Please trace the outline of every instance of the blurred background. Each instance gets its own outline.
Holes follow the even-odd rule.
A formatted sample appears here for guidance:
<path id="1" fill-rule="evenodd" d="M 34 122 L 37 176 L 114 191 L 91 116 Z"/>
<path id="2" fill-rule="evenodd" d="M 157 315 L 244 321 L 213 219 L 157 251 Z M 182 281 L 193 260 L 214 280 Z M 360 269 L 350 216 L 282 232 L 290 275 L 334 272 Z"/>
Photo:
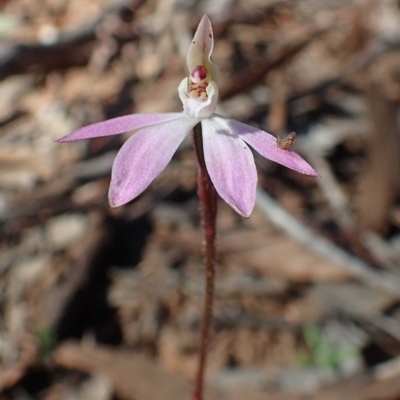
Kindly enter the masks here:
<path id="1" fill-rule="evenodd" d="M 176 87 L 186 74 L 185 55 L 198 23 L 205 12 L 213 21 L 216 43 L 212 60 L 220 67 L 220 113 L 276 134 L 298 133 L 294 147 L 322 176 L 316 179 L 301 175 L 255 155 L 260 176 L 256 207 L 250 219 L 244 220 L 221 201 L 219 205 L 217 294 L 214 327 L 207 372 L 208 399 L 335 400 L 346 396 L 354 400 L 400 400 L 400 147 L 399 124 L 400 82 L 400 2 L 396 0 L 189 0 L 0 0 L 0 399 L 61 399 L 132 400 L 189 399 L 196 368 L 203 290 L 202 239 L 196 191 L 197 167 L 189 137 L 166 169 L 140 197 L 120 209 L 110 209 L 107 199 L 111 165 L 116 153 L 129 134 L 61 145 L 54 141 L 81 126 L 130 113 L 181 111 Z"/>

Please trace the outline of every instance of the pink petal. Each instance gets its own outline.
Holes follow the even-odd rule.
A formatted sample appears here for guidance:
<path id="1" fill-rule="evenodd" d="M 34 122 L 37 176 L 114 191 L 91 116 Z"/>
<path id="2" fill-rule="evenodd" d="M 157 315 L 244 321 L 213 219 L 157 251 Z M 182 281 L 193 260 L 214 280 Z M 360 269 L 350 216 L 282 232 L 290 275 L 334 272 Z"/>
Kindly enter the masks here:
<path id="1" fill-rule="evenodd" d="M 111 181 L 109 193 L 109 200 L 112 207 L 118 207 L 128 202 L 143 192 L 157 175 L 162 172 L 170 161 L 173 155 L 185 137 L 196 124 L 198 121 L 193 118 L 181 117 L 180 119 L 166 122 L 160 124 L 144 127 L 127 140 L 118 153 L 113 164 Z"/>
<path id="2" fill-rule="evenodd" d="M 319 176 L 316 172 L 300 155 L 290 150 L 279 149 L 277 146 L 276 138 L 268 133 L 237 121 L 220 117 L 212 117 L 228 129 L 240 136 L 245 141 L 250 145 L 261 155 L 266 158 L 306 175 L 315 176 Z"/>
<path id="3" fill-rule="evenodd" d="M 205 160 L 208 172 L 213 183 L 219 195 L 240 214 L 245 217 L 249 217 L 254 207 L 257 178 L 257 173 L 252 152 L 243 140 L 224 125 L 219 123 L 220 118 L 216 118 L 202 120 L 204 151 Z"/>
<path id="4" fill-rule="evenodd" d="M 162 114 L 133 114 L 112 119 L 86 126 L 75 131 L 70 134 L 60 138 L 57 142 L 61 143 L 75 141 L 97 137 L 101 137 L 118 134 L 132 130 L 181 118 L 183 113 L 164 113 Z"/>

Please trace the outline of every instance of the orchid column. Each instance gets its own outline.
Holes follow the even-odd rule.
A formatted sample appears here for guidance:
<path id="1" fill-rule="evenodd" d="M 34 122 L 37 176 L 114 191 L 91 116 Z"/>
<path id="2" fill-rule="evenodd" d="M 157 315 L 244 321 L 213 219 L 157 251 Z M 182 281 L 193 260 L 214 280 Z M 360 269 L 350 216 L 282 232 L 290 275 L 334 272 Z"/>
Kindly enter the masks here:
<path id="1" fill-rule="evenodd" d="M 185 137 L 193 131 L 195 149 L 199 165 L 199 193 L 202 223 L 204 231 L 205 245 L 206 297 L 201 332 L 199 365 L 194 394 L 194 400 L 202 400 L 205 362 L 212 312 L 215 266 L 215 246 L 217 199 L 217 194 L 242 216 L 248 219 L 254 207 L 257 181 L 257 172 L 250 146 L 262 156 L 306 175 L 317 176 L 313 168 L 289 147 L 278 147 L 276 138 L 264 131 L 214 113 L 218 99 L 218 88 L 217 84 L 218 68 L 210 61 L 213 48 L 213 35 L 211 23 L 207 16 L 203 16 L 187 54 L 187 64 L 190 75 L 180 83 L 178 91 L 184 110 L 179 113 L 149 114 L 132 114 L 97 123 L 81 128 L 57 141 L 62 143 L 123 133 L 131 130 L 135 133 L 123 144 L 114 161 L 109 192 L 109 202 L 112 207 L 122 206 L 140 195 L 165 168 Z"/>

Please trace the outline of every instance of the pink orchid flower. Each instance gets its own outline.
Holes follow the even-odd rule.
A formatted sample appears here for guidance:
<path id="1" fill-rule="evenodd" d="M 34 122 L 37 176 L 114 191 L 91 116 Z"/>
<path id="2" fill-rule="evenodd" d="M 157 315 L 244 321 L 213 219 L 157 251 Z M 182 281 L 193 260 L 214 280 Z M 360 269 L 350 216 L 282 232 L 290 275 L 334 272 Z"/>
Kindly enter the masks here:
<path id="1" fill-rule="evenodd" d="M 184 139 L 197 124 L 201 123 L 203 137 L 204 155 L 207 170 L 218 194 L 243 217 L 249 217 L 254 207 L 257 181 L 257 173 L 253 155 L 248 144 L 262 156 L 306 175 L 317 176 L 313 168 L 294 151 L 278 148 L 276 138 L 264 131 L 214 113 L 218 98 L 218 87 L 216 83 L 218 75 L 218 67 L 210 61 L 213 48 L 213 34 L 211 22 L 207 16 L 203 16 L 187 53 L 187 63 L 190 75 L 181 82 L 178 88 L 179 96 L 183 104 L 184 111 L 180 113 L 148 114 L 134 114 L 116 118 L 84 127 L 58 140 L 61 143 L 118 134 L 132 130 L 137 132 L 124 143 L 113 162 L 111 182 L 109 192 L 109 200 L 112 207 L 121 206 L 140 195 L 165 168 Z"/>

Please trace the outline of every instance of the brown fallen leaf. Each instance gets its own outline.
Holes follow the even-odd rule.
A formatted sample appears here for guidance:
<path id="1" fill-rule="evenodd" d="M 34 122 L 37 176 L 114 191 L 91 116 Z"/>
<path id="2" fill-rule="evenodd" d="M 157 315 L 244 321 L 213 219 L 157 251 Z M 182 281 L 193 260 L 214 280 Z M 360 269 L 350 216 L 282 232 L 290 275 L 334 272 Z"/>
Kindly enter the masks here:
<path id="1" fill-rule="evenodd" d="M 191 399 L 192 384 L 180 376 L 169 373 L 164 370 L 149 358 L 130 351 L 101 347 L 83 347 L 76 343 L 69 342 L 62 345 L 55 351 L 54 356 L 55 362 L 65 368 L 76 369 L 86 373 L 103 375 L 113 384 L 117 397 L 128 400 L 162 400 Z M 248 390 L 238 390 L 234 392 L 223 392 L 215 389 L 207 388 L 205 399 L 210 400 L 253 400 L 265 400 L 265 393 Z M 267 397 L 272 400 L 278 400 L 280 397 Z M 285 400 L 296 400 L 288 396 Z"/>
<path id="2" fill-rule="evenodd" d="M 84 347 L 76 343 L 69 342 L 62 345 L 55 351 L 54 356 L 56 363 L 66 368 L 76 369 L 86 373 L 104 375 L 114 386 L 115 392 L 118 397 L 128 400 L 163 400 L 190 399 L 192 387 L 191 383 L 179 376 L 168 373 L 149 358 L 126 350 L 101 347 Z M 300 394 L 284 392 L 256 391 L 244 388 L 233 391 L 224 391 L 207 388 L 205 399 L 210 400 L 268 400 L 341 400 L 345 398 L 353 400 L 395 400 L 399 398 L 400 392 L 400 380 L 398 374 L 389 375 L 388 379 L 381 377 L 364 374 L 338 383 L 310 394 Z"/>

